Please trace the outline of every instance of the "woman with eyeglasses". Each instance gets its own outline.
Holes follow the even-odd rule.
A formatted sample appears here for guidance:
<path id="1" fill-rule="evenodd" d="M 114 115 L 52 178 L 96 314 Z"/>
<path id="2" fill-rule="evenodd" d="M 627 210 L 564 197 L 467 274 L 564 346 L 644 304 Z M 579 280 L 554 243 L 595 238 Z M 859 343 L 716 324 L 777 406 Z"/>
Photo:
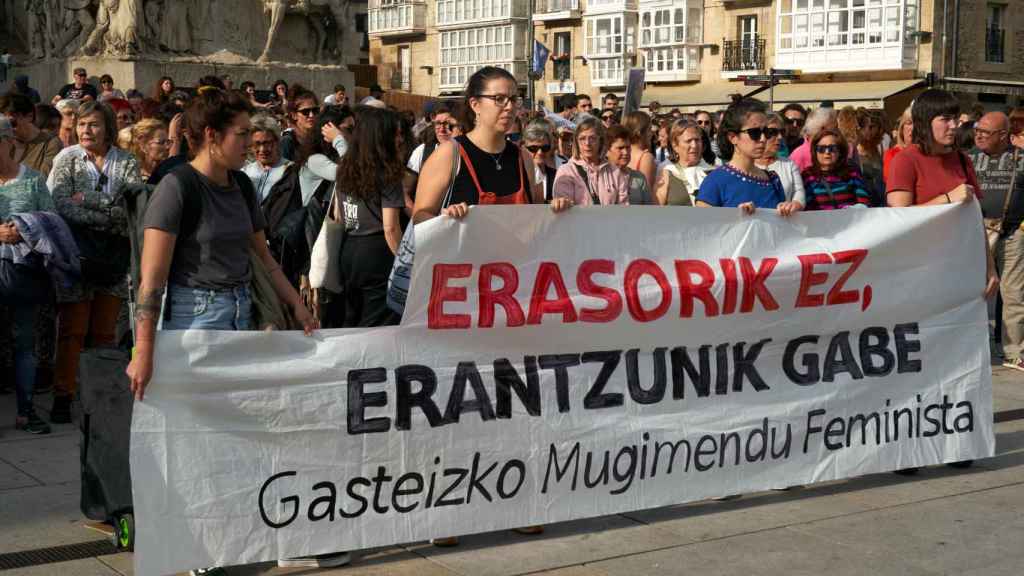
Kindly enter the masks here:
<path id="1" fill-rule="evenodd" d="M 768 137 L 766 107 L 762 102 L 754 99 L 744 99 L 730 105 L 723 117 L 717 138 L 722 157 L 726 163 L 712 171 L 703 182 L 698 193 L 696 205 L 700 207 L 738 207 L 743 214 L 753 214 L 757 208 L 777 209 L 782 216 L 789 216 L 800 209 L 800 205 L 786 200 L 784 189 L 778 175 L 757 166 L 756 161 L 764 155 Z"/>
<path id="2" fill-rule="evenodd" d="M 70 403 L 76 388 L 79 357 L 83 345 L 106 346 L 115 344 L 117 319 L 128 291 L 127 275 L 128 243 L 125 215 L 119 203 L 120 190 L 126 185 L 142 183 L 138 160 L 128 152 L 114 146 L 116 123 L 113 111 L 104 103 L 88 102 L 79 107 L 76 116 L 77 145 L 65 149 L 56 156 L 47 184 L 52 192 L 56 209 L 75 233 L 83 258 L 83 277 L 69 286 L 56 286 L 59 321 L 54 400 L 51 421 L 70 423 Z M 125 259 L 121 268 L 89 263 L 103 258 Z"/>
<path id="3" fill-rule="evenodd" d="M 787 201 L 798 203 L 802 207 L 806 205 L 805 190 L 801 172 L 794 162 L 779 155 L 783 144 L 784 120 L 779 114 L 770 114 L 768 118 L 765 133 L 767 139 L 763 155 L 755 161 L 756 165 L 765 170 L 777 174 L 783 186 Z"/>
<path id="4" fill-rule="evenodd" d="M 304 142 L 315 137 L 314 132 L 317 117 L 320 112 L 319 100 L 316 94 L 299 84 L 295 84 L 289 89 L 287 101 L 287 112 L 292 127 L 284 131 L 281 139 L 280 146 L 282 157 L 292 162 L 297 159 Z"/>
<path id="5" fill-rule="evenodd" d="M 550 121 L 542 118 L 528 122 L 523 134 L 523 146 L 532 157 L 535 169 L 535 182 L 544 189 L 544 203 L 550 203 L 553 197 L 554 183 L 557 171 L 561 164 L 555 154 L 555 145 L 554 126 Z"/>
<path id="6" fill-rule="evenodd" d="M 706 147 L 703 153 L 703 158 L 708 164 L 717 165 L 722 157 L 717 136 L 718 132 L 713 115 L 709 112 L 700 110 L 695 113 L 695 122 L 706 134 L 710 142 L 710 146 Z"/>
<path id="7" fill-rule="evenodd" d="M 582 205 L 587 206 L 629 204 L 629 173 L 622 170 L 617 166 L 607 161 L 606 154 L 607 141 L 605 127 L 595 118 L 589 117 L 578 123 L 573 137 L 574 149 L 572 158 L 558 169 L 555 180 L 553 194 L 554 198 L 567 201 L 572 205 Z"/>
<path id="8" fill-rule="evenodd" d="M 113 99 L 125 99 L 124 93 L 120 90 L 114 88 L 114 79 L 108 74 L 103 74 L 100 79 L 99 101 L 104 102 Z"/>
<path id="9" fill-rule="evenodd" d="M 706 135 L 698 125 L 691 120 L 682 119 L 673 123 L 670 128 L 670 137 L 671 149 L 668 163 L 663 166 L 655 193 L 658 205 L 685 206 L 694 206 L 699 187 L 713 167 L 703 159 Z"/>
<path id="10" fill-rule="evenodd" d="M 811 141 L 812 157 L 812 166 L 803 172 L 803 180 L 807 195 L 806 211 L 835 210 L 853 207 L 870 207 L 872 203 L 871 197 L 856 166 L 846 160 L 849 153 L 849 145 L 842 133 L 836 130 L 827 129 L 819 132 Z"/>
<path id="11" fill-rule="evenodd" d="M 80 100 L 65 99 L 58 102 L 55 106 L 61 117 L 60 125 L 57 134 L 64 148 L 70 147 L 77 144 L 76 125 L 75 118 L 81 102 Z"/>
<path id="12" fill-rule="evenodd" d="M 145 119 L 131 127 L 131 151 L 139 162 L 140 171 L 143 179 L 148 179 L 158 165 L 168 157 L 169 153 L 168 133 L 166 125 L 162 121 L 155 119 Z"/>

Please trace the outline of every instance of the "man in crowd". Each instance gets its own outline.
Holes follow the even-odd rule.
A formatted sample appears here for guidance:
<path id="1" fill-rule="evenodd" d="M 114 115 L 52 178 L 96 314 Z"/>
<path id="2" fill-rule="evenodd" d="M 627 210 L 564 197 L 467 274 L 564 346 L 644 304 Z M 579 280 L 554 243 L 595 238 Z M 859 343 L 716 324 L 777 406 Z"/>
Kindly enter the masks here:
<path id="1" fill-rule="evenodd" d="M 1006 367 L 1024 371 L 1024 361 L 1021 357 L 1024 345 L 1024 233 L 1019 229 L 1024 220 L 1024 203 L 1021 198 L 1024 181 L 1019 174 L 1021 167 L 1017 164 L 1024 160 L 1019 151 L 1009 145 L 1010 123 L 1008 117 L 999 111 L 983 115 L 975 126 L 975 147 L 970 153 L 982 194 L 981 205 L 986 229 L 991 236 L 998 236 L 994 249 L 995 262 L 1000 278 L 1000 292 L 1002 299 L 1002 350 Z"/>
<path id="2" fill-rule="evenodd" d="M 334 86 L 334 91 L 324 98 L 324 105 L 348 105 L 349 103 L 346 88 L 343 84 L 338 84 Z"/>
<path id="3" fill-rule="evenodd" d="M 559 113 L 564 120 L 573 121 L 578 111 L 578 97 L 574 94 L 566 94 L 560 97 L 559 102 L 562 109 Z"/>
<path id="4" fill-rule="evenodd" d="M 784 136 L 785 150 L 779 149 L 779 157 L 788 158 L 790 153 L 795 150 L 803 144 L 804 140 L 802 136 L 802 131 L 806 121 L 807 113 L 803 106 L 797 103 L 790 103 L 783 108 L 781 112 L 785 122 L 784 131 Z"/>
<path id="5" fill-rule="evenodd" d="M 602 110 L 617 110 L 619 105 L 619 99 L 617 95 L 613 93 L 607 93 L 603 98 L 602 106 Z"/>
<path id="6" fill-rule="evenodd" d="M 36 117 L 36 108 L 29 98 L 22 94 L 11 93 L 0 97 L 0 113 L 6 116 L 13 126 L 15 139 L 15 160 L 44 175 L 49 175 L 54 158 L 63 147 L 59 138 L 38 128 L 35 123 Z"/>
<path id="7" fill-rule="evenodd" d="M 74 82 L 63 86 L 58 94 L 53 98 L 52 103 L 55 104 L 61 100 L 68 99 L 78 100 L 82 101 L 87 100 L 96 100 L 98 97 L 98 92 L 95 86 L 88 82 L 88 74 L 85 68 L 75 68 L 73 72 Z"/>
<path id="8" fill-rule="evenodd" d="M 29 85 L 29 77 L 26 75 L 20 75 L 15 77 L 13 86 L 10 91 L 13 93 L 23 94 L 29 98 L 33 104 L 38 104 L 41 100 L 40 93 Z"/>

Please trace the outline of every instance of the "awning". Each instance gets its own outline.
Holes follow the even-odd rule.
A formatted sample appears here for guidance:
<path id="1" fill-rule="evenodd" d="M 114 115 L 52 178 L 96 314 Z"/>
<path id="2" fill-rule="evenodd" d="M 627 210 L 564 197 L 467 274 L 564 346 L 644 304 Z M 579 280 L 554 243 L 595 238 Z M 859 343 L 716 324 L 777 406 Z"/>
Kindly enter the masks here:
<path id="1" fill-rule="evenodd" d="M 869 108 L 884 108 L 886 99 L 910 90 L 924 87 L 925 81 L 921 79 L 904 79 L 867 82 L 835 82 L 778 84 L 773 91 L 776 108 L 792 102 L 815 106 L 824 100 L 831 100 L 837 108 L 845 106 L 863 106 Z M 745 86 L 739 82 L 720 82 L 685 86 L 647 86 L 643 96 L 643 106 L 655 100 L 664 108 L 677 108 L 690 112 L 700 108 L 721 108 L 731 104 L 732 94 L 741 93 L 745 95 L 754 92 L 758 88 Z M 770 93 L 766 89 L 756 94 L 757 98 L 767 102 Z"/>
<path id="2" fill-rule="evenodd" d="M 946 90 L 953 92 L 969 93 L 976 94 L 983 93 L 1008 95 L 1013 96 L 1024 97 L 1024 82 L 1016 81 L 1008 81 L 972 78 L 956 78 L 948 77 L 942 79 L 941 83 Z"/>

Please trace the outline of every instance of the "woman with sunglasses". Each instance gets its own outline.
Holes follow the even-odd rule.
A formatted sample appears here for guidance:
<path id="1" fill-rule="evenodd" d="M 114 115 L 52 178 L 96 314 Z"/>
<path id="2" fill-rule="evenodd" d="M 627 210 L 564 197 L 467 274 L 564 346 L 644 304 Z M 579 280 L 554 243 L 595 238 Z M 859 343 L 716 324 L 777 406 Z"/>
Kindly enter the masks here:
<path id="1" fill-rule="evenodd" d="M 698 193 L 696 205 L 700 207 L 738 207 L 743 214 L 753 214 L 757 208 L 777 209 L 781 215 L 788 216 L 801 209 L 800 205 L 786 200 L 784 189 L 778 175 L 758 167 L 755 161 L 764 155 L 767 142 L 767 125 L 766 106 L 756 99 L 744 99 L 730 105 L 723 117 L 717 138 L 722 158 L 726 163 L 712 171 L 703 182 Z"/>
<path id="2" fill-rule="evenodd" d="M 693 206 L 700 186 L 713 167 L 703 159 L 706 135 L 694 121 L 683 119 L 673 123 L 670 128 L 670 141 L 671 146 L 669 160 L 663 167 L 655 193 L 658 205 Z"/>
<path id="3" fill-rule="evenodd" d="M 800 169 L 790 159 L 781 157 L 781 150 L 784 143 L 783 138 L 785 121 L 779 114 L 773 114 L 768 117 L 765 132 L 767 140 L 763 155 L 754 162 L 761 168 L 778 175 L 785 191 L 786 200 L 805 206 L 806 204 L 804 184 Z"/>
<path id="4" fill-rule="evenodd" d="M 550 121 L 540 118 L 528 123 L 523 133 L 523 145 L 532 157 L 535 169 L 535 182 L 544 189 L 544 203 L 550 203 L 553 197 L 554 183 L 558 168 L 561 164 L 555 154 L 554 142 L 555 143 L 554 127 Z"/>
<path id="5" fill-rule="evenodd" d="M 100 79 L 99 101 L 104 102 L 113 99 L 125 99 L 124 93 L 120 90 L 114 88 L 114 79 L 108 74 L 103 74 Z"/>
<path id="6" fill-rule="evenodd" d="M 316 94 L 299 84 L 295 84 L 289 89 L 287 101 L 287 113 L 292 126 L 284 132 L 281 139 L 280 146 L 282 157 L 290 161 L 295 161 L 299 155 L 304 142 L 314 137 L 313 133 L 320 110 L 319 101 Z"/>
<path id="7" fill-rule="evenodd" d="M 804 186 L 807 192 L 807 211 L 843 209 L 853 207 L 871 207 L 871 197 L 856 166 L 846 160 L 849 153 L 849 145 L 842 133 L 836 130 L 827 129 L 819 132 L 811 141 L 812 154 L 812 166 L 803 172 Z"/>
<path id="8" fill-rule="evenodd" d="M 121 190 L 127 184 L 142 183 L 138 161 L 128 152 L 114 146 L 116 134 L 116 120 L 110 106 L 96 102 L 86 102 L 79 107 L 76 116 L 77 145 L 64 149 L 55 159 L 48 181 L 57 211 L 80 237 L 101 238 L 107 250 L 118 251 L 126 257 L 128 244 L 125 215 L 118 202 Z M 76 388 L 80 352 L 87 341 L 92 346 L 114 345 L 116 337 L 116 324 L 123 302 L 128 297 L 127 268 L 120 275 L 113 271 L 88 275 L 83 264 L 83 278 L 68 286 L 57 286 L 57 296 L 59 320 L 54 400 L 51 421 L 59 423 L 70 423 L 70 403 Z"/>

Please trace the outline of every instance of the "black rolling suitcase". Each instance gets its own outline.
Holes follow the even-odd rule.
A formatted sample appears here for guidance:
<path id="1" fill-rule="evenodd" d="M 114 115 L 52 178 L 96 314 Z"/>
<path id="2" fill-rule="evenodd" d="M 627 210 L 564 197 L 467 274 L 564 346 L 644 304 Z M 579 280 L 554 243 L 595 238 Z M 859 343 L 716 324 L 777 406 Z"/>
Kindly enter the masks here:
<path id="1" fill-rule="evenodd" d="M 80 421 L 82 440 L 80 449 L 81 463 L 81 490 L 80 507 L 83 514 L 91 519 L 111 524 L 114 528 L 113 542 L 120 549 L 132 550 L 134 546 L 134 527 L 132 491 L 129 457 L 130 435 L 133 401 L 125 371 L 130 360 L 130 353 L 120 348 L 93 348 L 81 352 L 79 373 L 82 414 Z"/>

